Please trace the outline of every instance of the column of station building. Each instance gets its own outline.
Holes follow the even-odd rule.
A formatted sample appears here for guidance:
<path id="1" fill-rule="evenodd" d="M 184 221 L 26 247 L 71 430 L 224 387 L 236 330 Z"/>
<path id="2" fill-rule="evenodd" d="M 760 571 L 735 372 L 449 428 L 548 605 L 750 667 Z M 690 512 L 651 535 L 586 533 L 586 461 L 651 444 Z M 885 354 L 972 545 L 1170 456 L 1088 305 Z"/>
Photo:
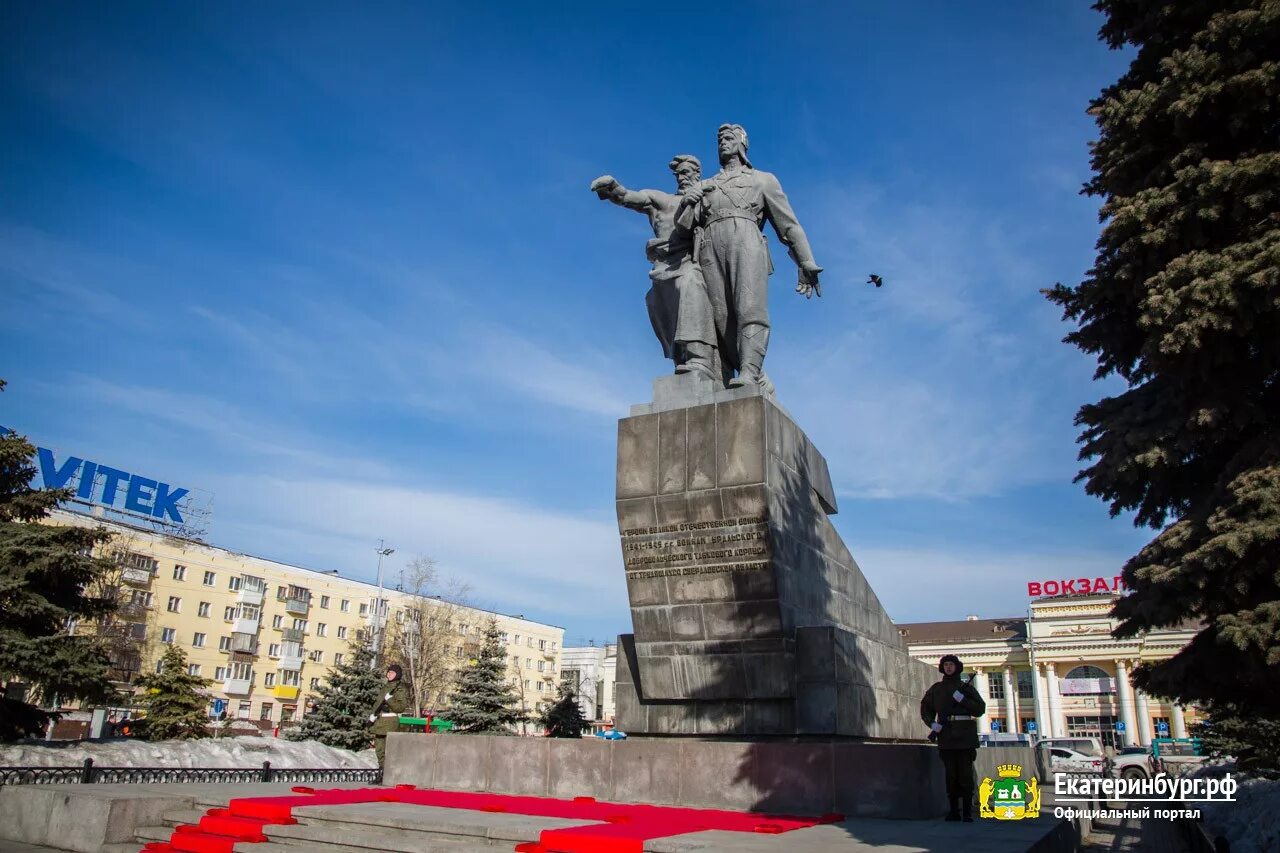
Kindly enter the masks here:
<path id="1" fill-rule="evenodd" d="M 914 657 L 934 665 L 943 654 L 956 654 L 964 661 L 967 674 L 987 702 L 987 712 L 978 721 L 981 733 L 1033 733 L 1039 737 L 1094 735 L 1111 747 L 1149 745 L 1155 737 L 1186 738 L 1191 711 L 1167 699 L 1146 694 L 1132 684 L 1132 673 L 1139 663 L 1168 659 L 1184 647 L 1200 628 L 1192 623 L 1130 639 L 1116 640 L 1110 635 L 1115 623 L 1108 615 L 1116 596 L 1100 595 L 1045 597 L 1032 602 L 1028 616 L 1003 619 L 980 619 L 974 615 L 960 621 L 902 624 L 898 626 Z"/>

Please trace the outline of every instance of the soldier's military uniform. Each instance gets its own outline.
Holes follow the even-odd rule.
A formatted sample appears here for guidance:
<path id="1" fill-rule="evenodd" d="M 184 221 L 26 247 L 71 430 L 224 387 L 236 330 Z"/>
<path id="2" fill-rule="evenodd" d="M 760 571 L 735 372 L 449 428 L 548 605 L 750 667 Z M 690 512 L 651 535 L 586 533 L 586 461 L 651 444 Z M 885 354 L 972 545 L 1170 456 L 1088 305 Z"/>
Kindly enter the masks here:
<path id="1" fill-rule="evenodd" d="M 949 804 L 948 820 L 961 820 L 961 806 L 965 822 L 972 820 L 972 807 L 974 795 L 974 766 L 979 741 L 976 721 L 987 711 L 985 701 L 975 687 L 960 678 L 964 664 L 954 655 L 946 655 L 940 660 L 938 668 L 944 675 L 943 679 L 930 687 L 922 699 L 920 707 L 921 718 L 931 729 L 930 740 L 936 741 L 946 774 L 946 785 Z M 946 675 L 943 667 L 947 661 L 955 663 L 955 673 Z"/>
<path id="2" fill-rule="evenodd" d="M 736 385 L 748 380 L 770 388 L 762 366 L 770 332 L 767 298 L 768 277 L 774 271 L 762 226 L 769 221 L 797 264 L 814 262 L 808 241 L 775 175 L 746 166 L 723 171 L 701 185 L 704 192 L 693 219 L 702 228 L 696 255 L 704 280 L 724 361 L 736 366 L 740 375 Z"/>
<path id="3" fill-rule="evenodd" d="M 386 691 L 378 708 L 371 716 L 375 741 L 375 749 L 379 766 L 384 765 L 387 734 L 399 730 L 399 717 L 403 714 L 407 714 L 412 710 L 410 691 L 401 677 L 392 682 L 388 682 Z M 393 665 L 390 669 L 400 670 L 398 666 Z"/>

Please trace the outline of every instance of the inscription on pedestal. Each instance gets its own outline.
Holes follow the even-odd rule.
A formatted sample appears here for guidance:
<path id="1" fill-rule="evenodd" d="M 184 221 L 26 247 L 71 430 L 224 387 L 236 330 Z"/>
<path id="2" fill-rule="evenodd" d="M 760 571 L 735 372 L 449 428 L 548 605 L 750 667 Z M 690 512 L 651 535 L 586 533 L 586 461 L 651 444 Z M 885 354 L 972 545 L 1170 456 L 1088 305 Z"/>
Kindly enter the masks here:
<path id="1" fill-rule="evenodd" d="M 769 543 L 767 519 L 761 516 L 746 516 L 716 520 L 697 521 L 624 529 L 621 534 L 625 570 L 628 577 L 636 579 L 692 575 L 710 573 L 765 570 L 769 567 Z"/>

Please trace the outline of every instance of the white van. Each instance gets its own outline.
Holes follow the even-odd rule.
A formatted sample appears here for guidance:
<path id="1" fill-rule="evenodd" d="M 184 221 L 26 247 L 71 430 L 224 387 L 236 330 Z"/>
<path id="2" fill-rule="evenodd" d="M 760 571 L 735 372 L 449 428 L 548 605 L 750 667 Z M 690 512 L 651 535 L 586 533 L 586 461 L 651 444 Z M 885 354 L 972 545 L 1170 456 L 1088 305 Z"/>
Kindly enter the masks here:
<path id="1" fill-rule="evenodd" d="M 1036 742 L 1036 749 L 1060 748 L 1069 750 L 1086 755 L 1099 758 L 1106 757 L 1100 738 L 1088 736 L 1068 736 L 1060 737 L 1044 738 Z"/>

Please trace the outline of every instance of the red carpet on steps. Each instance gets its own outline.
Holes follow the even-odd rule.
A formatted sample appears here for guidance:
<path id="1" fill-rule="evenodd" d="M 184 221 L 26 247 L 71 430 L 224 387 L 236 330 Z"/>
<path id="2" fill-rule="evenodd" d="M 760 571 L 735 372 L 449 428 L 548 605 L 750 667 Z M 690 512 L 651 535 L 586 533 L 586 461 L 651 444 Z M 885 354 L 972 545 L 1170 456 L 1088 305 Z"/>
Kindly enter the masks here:
<path id="1" fill-rule="evenodd" d="M 519 844 L 513 849 L 522 853 L 641 853 L 645 840 L 707 830 L 776 834 L 844 819 L 834 813 L 818 818 L 764 815 L 744 812 L 599 802 L 591 797 L 570 800 L 420 789 L 409 786 L 390 788 L 327 790 L 296 787 L 292 796 L 233 799 L 226 808 L 210 809 L 197 824 L 176 827 L 168 842 L 153 842 L 142 848 L 143 853 L 232 853 L 235 844 L 266 841 L 265 826 L 296 824 L 291 812 L 296 807 L 327 805 L 336 806 L 386 802 L 598 822 L 580 827 L 543 830 L 538 841 Z"/>

